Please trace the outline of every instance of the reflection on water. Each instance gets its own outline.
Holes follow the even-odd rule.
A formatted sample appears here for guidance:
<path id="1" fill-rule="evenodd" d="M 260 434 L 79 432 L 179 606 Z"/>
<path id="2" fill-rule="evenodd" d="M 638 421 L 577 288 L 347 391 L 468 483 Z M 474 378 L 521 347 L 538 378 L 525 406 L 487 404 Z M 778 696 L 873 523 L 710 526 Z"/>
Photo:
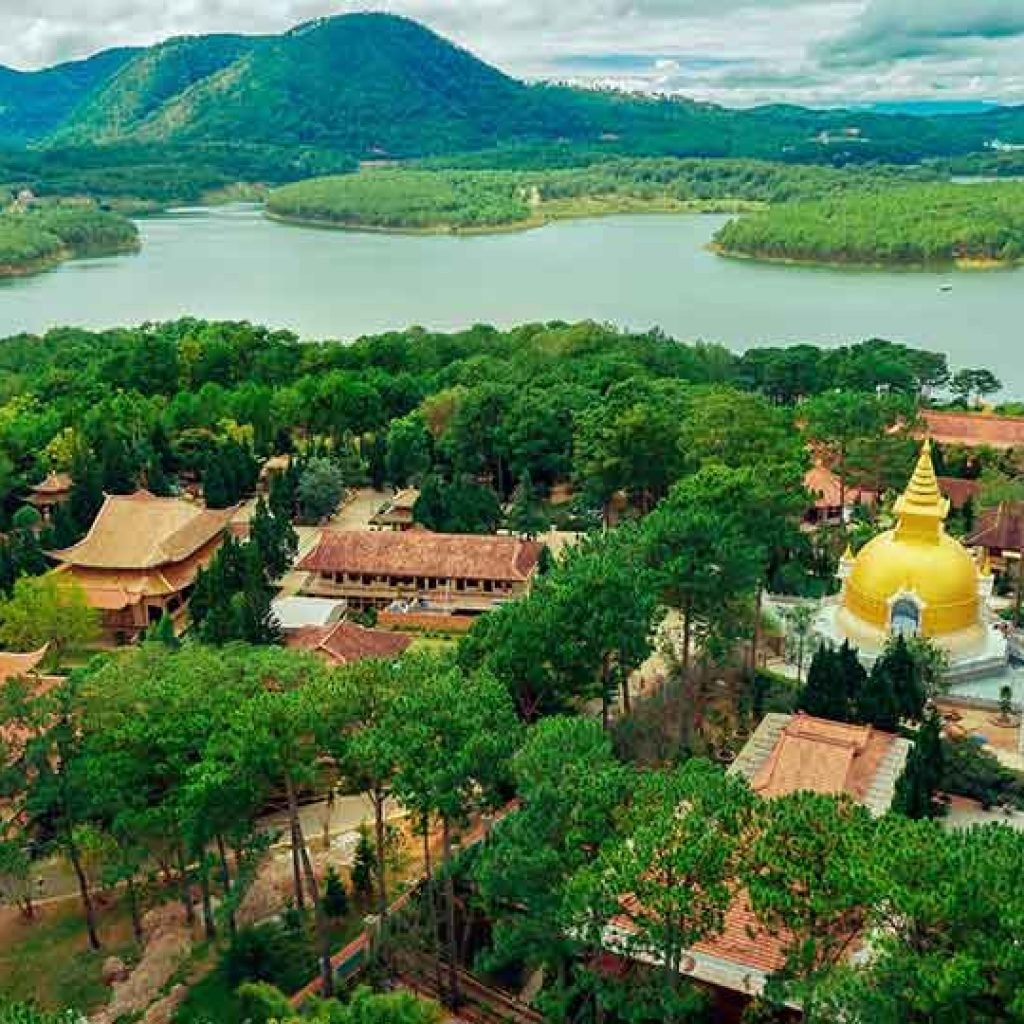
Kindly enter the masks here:
<path id="1" fill-rule="evenodd" d="M 139 220 L 144 248 L 137 254 L 68 263 L 44 275 L 0 283 L 0 336 L 68 324 L 103 327 L 185 316 L 249 320 L 292 329 L 305 337 L 345 339 L 414 324 L 436 329 L 457 329 L 480 321 L 505 326 L 528 321 L 594 319 L 641 330 L 656 326 L 681 339 L 718 341 L 735 348 L 790 342 L 843 343 L 879 336 L 946 351 L 955 365 L 989 366 L 1019 395 L 1024 396 L 1024 272 L 966 273 L 898 273 L 781 267 L 720 259 L 706 250 L 707 241 L 726 218 L 715 216 L 634 216 L 556 224 L 538 231 L 482 237 L 406 237 L 303 229 L 266 221 L 256 207 L 241 204 L 217 209 L 189 208 Z"/>

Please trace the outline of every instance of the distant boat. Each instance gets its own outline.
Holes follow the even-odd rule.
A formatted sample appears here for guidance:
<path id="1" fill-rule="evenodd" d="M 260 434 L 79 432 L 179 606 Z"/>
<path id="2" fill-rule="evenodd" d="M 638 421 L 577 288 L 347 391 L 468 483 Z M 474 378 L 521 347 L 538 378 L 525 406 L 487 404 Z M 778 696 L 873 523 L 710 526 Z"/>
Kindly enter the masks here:
<path id="1" fill-rule="evenodd" d="M 953 289 L 953 285 L 950 283 L 945 283 L 940 286 L 940 292 L 951 292 Z"/>

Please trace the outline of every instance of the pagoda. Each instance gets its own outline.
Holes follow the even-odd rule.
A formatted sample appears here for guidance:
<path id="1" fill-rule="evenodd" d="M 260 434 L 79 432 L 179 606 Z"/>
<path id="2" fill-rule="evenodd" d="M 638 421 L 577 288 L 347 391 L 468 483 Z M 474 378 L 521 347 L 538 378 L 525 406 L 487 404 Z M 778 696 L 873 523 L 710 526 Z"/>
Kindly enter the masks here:
<path id="1" fill-rule="evenodd" d="M 866 663 L 873 663 L 894 635 L 925 638 L 937 644 L 949 658 L 951 680 L 956 681 L 1002 673 L 1008 665 L 1008 644 L 989 609 L 994 580 L 987 566 L 980 566 L 969 550 L 945 531 L 950 502 L 942 495 L 932 461 L 930 441 L 925 443 L 909 484 L 895 505 L 896 527 L 871 540 L 855 557 L 849 549 L 840 563 L 841 592 L 837 600 L 825 605 L 816 624 L 821 638 L 834 643 L 851 642 Z"/>

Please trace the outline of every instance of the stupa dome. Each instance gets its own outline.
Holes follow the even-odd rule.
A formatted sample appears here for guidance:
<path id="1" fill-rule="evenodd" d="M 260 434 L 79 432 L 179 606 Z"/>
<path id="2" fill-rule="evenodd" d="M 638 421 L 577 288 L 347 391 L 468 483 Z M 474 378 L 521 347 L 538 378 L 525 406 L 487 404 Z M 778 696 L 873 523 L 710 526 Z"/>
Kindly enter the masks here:
<path id="1" fill-rule="evenodd" d="M 854 561 L 844 587 L 843 606 L 845 613 L 863 624 L 889 633 L 900 632 L 937 639 L 970 630 L 981 624 L 979 570 L 969 551 L 946 533 L 944 525 L 950 505 L 940 492 L 932 461 L 930 445 L 925 445 L 907 490 L 896 504 L 897 528 L 880 535 L 863 548 Z"/>

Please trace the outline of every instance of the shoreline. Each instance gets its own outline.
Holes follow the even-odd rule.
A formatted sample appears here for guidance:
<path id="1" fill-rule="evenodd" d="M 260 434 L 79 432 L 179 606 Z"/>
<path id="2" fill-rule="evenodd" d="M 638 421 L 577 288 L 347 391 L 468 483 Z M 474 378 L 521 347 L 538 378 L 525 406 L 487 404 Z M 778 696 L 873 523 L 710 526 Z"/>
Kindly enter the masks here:
<path id="1" fill-rule="evenodd" d="M 695 201 L 691 203 L 654 202 L 634 208 L 624 207 L 617 209 L 561 209 L 539 210 L 532 218 L 503 224 L 462 227 L 450 225 L 423 227 L 409 226 L 405 227 L 334 221 L 325 218 L 303 217 L 275 212 L 264 204 L 263 215 L 274 222 L 300 227 L 361 233 L 417 237 L 476 237 L 527 232 L 540 229 L 562 221 L 600 219 L 622 216 L 644 216 L 665 215 L 676 216 L 731 215 L 752 211 L 763 206 L 739 200 L 717 202 Z"/>
<path id="2" fill-rule="evenodd" d="M 21 279 L 39 275 L 57 269 L 64 264 L 76 260 L 100 258 L 135 253 L 141 251 L 141 243 L 137 238 L 134 244 L 76 250 L 66 246 L 54 254 L 21 264 L 0 264 L 0 281 Z"/>
<path id="3" fill-rule="evenodd" d="M 1024 260 L 1014 261 L 972 258 L 957 258 L 935 262 L 867 262 L 824 258 L 818 259 L 764 255 L 727 249 L 715 242 L 709 242 L 706 248 L 721 258 L 739 261 L 761 263 L 772 265 L 841 270 L 870 270 L 892 272 L 930 272 L 935 273 L 955 271 L 979 272 L 1010 271 L 1024 267 Z"/>

